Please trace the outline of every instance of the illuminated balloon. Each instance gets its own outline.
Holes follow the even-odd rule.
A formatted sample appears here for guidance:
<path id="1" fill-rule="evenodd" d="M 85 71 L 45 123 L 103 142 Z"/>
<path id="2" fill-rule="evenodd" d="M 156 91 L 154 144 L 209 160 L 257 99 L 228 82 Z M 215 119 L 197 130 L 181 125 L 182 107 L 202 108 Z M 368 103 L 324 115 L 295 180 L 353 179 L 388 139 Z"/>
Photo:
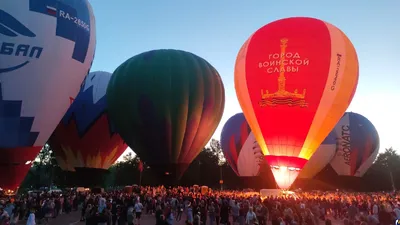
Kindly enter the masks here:
<path id="1" fill-rule="evenodd" d="M 225 99 L 223 83 L 217 71 L 205 60 L 191 53 L 178 50 L 154 50 L 137 55 L 129 59 L 117 68 L 114 72 L 107 90 L 107 101 L 109 105 L 109 113 L 119 132 L 125 141 L 152 170 L 164 174 L 172 174 L 179 179 L 188 166 L 200 152 L 211 137 L 220 121 L 223 112 Z"/>
<path id="2" fill-rule="evenodd" d="M 238 113 L 231 117 L 225 124 L 221 133 L 221 146 L 225 157 L 228 163 L 237 175 L 242 177 L 253 176 L 257 176 L 260 171 L 260 166 L 264 161 L 262 153 L 260 148 L 244 117 L 243 113 Z"/>
<path id="3" fill-rule="evenodd" d="M 329 164 L 335 155 L 338 148 L 337 145 L 337 136 L 335 132 L 331 131 L 329 134 L 315 152 L 312 156 L 304 166 L 300 173 L 299 172 L 298 178 L 309 179 L 313 178 L 313 177 Z"/>
<path id="4" fill-rule="evenodd" d="M 9 190 L 13 192 L 17 189 L 24 179 L 26 175 L 30 169 L 32 165 L 32 161 L 37 155 L 40 150 L 40 147 L 38 151 L 33 151 L 32 148 L 18 148 L 18 154 L 15 153 L 16 149 L 10 148 L 1 149 L 1 156 L 0 171 L 4 171 L 1 175 L 0 183 L 1 187 L 7 191 Z M 8 160 L 8 162 L 5 161 Z"/>
<path id="5" fill-rule="evenodd" d="M 365 117 L 359 114 L 351 112 L 346 112 L 334 129 L 334 131 L 338 137 L 338 151 L 330 164 L 338 175 L 362 177 L 370 167 L 378 155 L 379 147 L 379 135 L 373 124 Z"/>
<path id="6" fill-rule="evenodd" d="M 101 173 L 108 169 L 120 156 L 126 150 L 127 146 L 115 131 L 110 122 L 106 108 L 106 90 L 111 77 L 111 73 L 105 72 L 90 72 L 84 81 L 80 91 L 70 107 L 50 138 L 48 142 L 55 154 L 58 163 L 63 170 L 68 171 L 73 171 L 78 170 L 82 174 L 89 170 L 93 177 L 95 172 Z"/>
<path id="7" fill-rule="evenodd" d="M 344 113 L 350 103 L 355 92 L 358 80 L 358 61 L 356 52 L 352 44 L 345 34 L 333 25 L 317 19 L 300 17 L 283 19 L 268 24 L 258 30 L 247 40 L 238 53 L 235 69 L 235 87 L 238 99 L 244 114 L 260 146 L 280 188 L 288 188 L 296 178 L 299 172 L 310 158 Z"/>
<path id="8" fill-rule="evenodd" d="M 17 170 L 18 178 L 23 178 L 26 170 L 20 170 L 19 167 L 25 167 L 26 159 L 20 155 L 29 155 L 28 161 L 33 160 L 47 140 L 70 105 L 70 97 L 75 97 L 84 78 L 91 66 L 93 60 L 96 40 L 95 31 L 95 22 L 91 6 L 87 0 L 74 1 L 60 0 L 49 0 L 43 1 L 29 0 L 21 1 L 0 1 L 0 155 L 10 155 L 10 158 L 2 157 L 0 164 L 12 170 Z M 0 186 L 6 189 L 14 189 L 19 180 L 10 186 L 2 179 Z"/>

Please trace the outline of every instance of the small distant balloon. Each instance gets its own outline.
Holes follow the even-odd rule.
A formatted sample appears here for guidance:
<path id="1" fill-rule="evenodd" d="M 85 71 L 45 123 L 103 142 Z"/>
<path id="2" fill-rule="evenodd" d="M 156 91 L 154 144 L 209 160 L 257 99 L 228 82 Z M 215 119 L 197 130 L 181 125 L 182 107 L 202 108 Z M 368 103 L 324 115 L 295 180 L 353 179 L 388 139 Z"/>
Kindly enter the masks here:
<path id="1" fill-rule="evenodd" d="M 238 176 L 243 177 L 248 177 L 257 176 L 260 172 L 260 167 L 264 162 L 264 158 L 261 149 L 258 144 L 243 114 L 244 113 L 238 113 L 228 119 L 228 120 L 225 124 L 221 133 L 221 146 L 225 157 L 228 163 L 232 169 Z"/>
<path id="2" fill-rule="evenodd" d="M 337 174 L 343 176 L 351 176 L 362 177 L 372 165 L 378 154 L 380 145 L 379 135 L 373 124 L 365 117 L 359 114 L 351 112 L 346 112 L 334 129 L 334 131 L 338 138 L 338 151 L 330 164 Z"/>

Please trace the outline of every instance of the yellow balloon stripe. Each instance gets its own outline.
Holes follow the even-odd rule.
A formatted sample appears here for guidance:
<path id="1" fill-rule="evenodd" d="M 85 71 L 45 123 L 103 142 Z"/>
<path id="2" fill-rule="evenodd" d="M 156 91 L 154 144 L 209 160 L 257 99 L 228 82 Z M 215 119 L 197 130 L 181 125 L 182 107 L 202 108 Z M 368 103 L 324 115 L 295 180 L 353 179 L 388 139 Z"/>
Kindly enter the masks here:
<path id="1" fill-rule="evenodd" d="M 261 130 L 254 112 L 251 100 L 249 95 L 248 90 L 246 79 L 246 57 L 248 49 L 248 46 L 254 34 L 244 43 L 239 52 L 236 60 L 235 69 L 235 87 L 238 99 L 244 114 L 249 125 L 255 137 L 261 148 L 264 155 L 269 155 L 269 152 L 264 140 Z"/>
<path id="2" fill-rule="evenodd" d="M 327 81 L 323 95 L 312 124 L 299 156 L 301 158 L 310 159 L 310 158 L 343 115 L 351 101 L 352 95 L 357 84 L 358 80 L 358 61 L 356 52 L 353 45 L 343 32 L 329 23 L 325 23 L 331 35 L 331 65 Z"/>

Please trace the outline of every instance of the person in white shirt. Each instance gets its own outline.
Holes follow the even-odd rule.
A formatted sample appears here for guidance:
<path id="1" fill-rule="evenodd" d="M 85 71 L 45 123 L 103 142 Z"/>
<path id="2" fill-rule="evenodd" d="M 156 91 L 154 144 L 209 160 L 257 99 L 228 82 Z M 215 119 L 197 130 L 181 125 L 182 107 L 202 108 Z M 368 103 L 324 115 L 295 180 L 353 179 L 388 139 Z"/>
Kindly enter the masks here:
<path id="1" fill-rule="evenodd" d="M 393 210 L 393 211 L 395 215 L 396 219 L 400 219 L 400 210 L 398 205 L 396 205 L 394 209 Z"/>
<path id="2" fill-rule="evenodd" d="M 378 203 L 374 203 L 373 207 L 372 208 L 372 215 L 376 217 L 378 219 L 379 208 L 377 204 Z"/>
<path id="3" fill-rule="evenodd" d="M 26 225 L 36 225 L 35 213 L 33 209 L 32 208 L 28 218 Z"/>
<path id="4" fill-rule="evenodd" d="M 368 220 L 368 224 L 371 225 L 378 225 L 379 223 L 379 222 L 378 218 L 374 215 L 368 215 L 367 218 Z"/>
<path id="5" fill-rule="evenodd" d="M 5 218 L 9 218 L 9 215 L 6 210 L 3 209 L 5 208 L 0 208 L 0 221 L 1 221 Z"/>
<path id="6" fill-rule="evenodd" d="M 246 225 L 249 225 L 258 224 L 257 217 L 253 210 L 253 207 L 250 207 L 248 213 L 247 211 L 246 220 Z"/>
<path id="7" fill-rule="evenodd" d="M 102 197 L 102 198 L 99 199 L 99 203 L 98 210 L 99 214 L 100 212 L 101 214 L 106 207 L 106 199 Z"/>
<path id="8" fill-rule="evenodd" d="M 134 223 L 134 209 L 132 206 L 128 208 L 127 213 L 127 221 L 128 225 L 133 225 Z"/>
<path id="9" fill-rule="evenodd" d="M 141 217 L 143 206 L 140 202 L 141 201 L 136 201 L 135 206 L 134 204 L 134 208 L 136 216 L 137 225 L 141 225 L 140 224 Z"/>
<path id="10" fill-rule="evenodd" d="M 15 208 L 14 208 L 11 215 L 10 220 L 10 225 L 14 225 L 18 224 L 19 218 L 19 209 Z"/>

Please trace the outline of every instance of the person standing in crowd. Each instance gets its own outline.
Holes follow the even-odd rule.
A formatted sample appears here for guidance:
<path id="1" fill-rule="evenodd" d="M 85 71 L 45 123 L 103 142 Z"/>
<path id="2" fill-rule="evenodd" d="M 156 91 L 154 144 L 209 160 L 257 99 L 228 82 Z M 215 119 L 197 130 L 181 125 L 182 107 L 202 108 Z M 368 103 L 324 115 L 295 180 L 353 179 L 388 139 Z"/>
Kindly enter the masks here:
<path id="1" fill-rule="evenodd" d="M 133 206 L 129 206 L 127 210 L 127 217 L 126 222 L 127 220 L 128 225 L 133 225 L 134 223 L 135 216 L 134 215 L 135 211 Z"/>
<path id="2" fill-rule="evenodd" d="M 196 216 L 195 214 L 193 225 L 204 225 L 201 220 L 200 213 L 199 211 L 197 214 L 196 212 Z"/>
<path id="3" fill-rule="evenodd" d="M 61 210 L 61 205 L 60 198 L 56 198 L 54 202 L 54 213 L 53 218 L 56 218 L 59 214 Z"/>
<path id="4" fill-rule="evenodd" d="M 135 205 L 134 204 L 134 209 L 136 217 L 136 224 L 139 225 L 140 225 L 142 210 L 143 210 L 143 206 L 139 199 L 137 199 Z"/>
<path id="5" fill-rule="evenodd" d="M 28 217 L 26 225 L 36 225 L 36 223 L 35 210 L 32 208 L 30 211 L 29 217 Z"/>
<path id="6" fill-rule="evenodd" d="M 0 210 L 0 224 L 2 225 L 8 222 L 10 217 L 9 216 L 9 215 L 6 210 L 5 211 L 3 207 L 1 207 Z"/>
<path id="7" fill-rule="evenodd" d="M 165 215 L 166 220 L 166 224 L 171 225 L 173 225 L 174 221 L 174 219 L 173 210 L 169 210 L 167 214 L 168 215 Z"/>
<path id="8" fill-rule="evenodd" d="M 248 213 L 247 211 L 246 220 L 246 225 L 251 225 L 258 224 L 257 217 L 253 210 L 253 207 L 250 207 Z"/>
<path id="9" fill-rule="evenodd" d="M 85 217 L 86 225 L 91 225 L 95 219 L 93 215 L 94 207 L 91 205 L 93 204 L 87 203 L 87 205 L 85 209 Z"/>
<path id="10" fill-rule="evenodd" d="M 200 212 L 200 216 L 202 224 L 206 225 L 207 224 L 208 210 L 206 202 L 203 200 L 201 200 L 199 208 Z"/>
<path id="11" fill-rule="evenodd" d="M 112 225 L 117 225 L 118 214 L 118 210 L 119 204 L 118 206 L 116 201 L 113 201 L 111 207 L 111 218 L 112 216 L 111 220 L 112 224 L 111 222 Z"/>
<path id="12" fill-rule="evenodd" d="M 400 211 L 399 206 L 400 205 L 396 204 L 393 210 L 393 211 L 395 218 L 396 219 L 400 219 Z"/>
<path id="13" fill-rule="evenodd" d="M 191 224 L 193 223 L 193 209 L 191 203 L 189 202 L 187 206 L 187 222 Z"/>
<path id="14" fill-rule="evenodd" d="M 246 211 L 244 207 L 244 204 L 240 204 L 239 215 L 239 225 L 245 225 L 247 212 Z"/>
<path id="15" fill-rule="evenodd" d="M 220 224 L 224 225 L 228 225 L 229 221 L 229 216 L 230 208 L 228 202 L 225 200 L 224 200 L 221 207 L 220 214 Z"/>
<path id="16" fill-rule="evenodd" d="M 215 206 L 214 202 L 211 202 L 210 206 L 208 208 L 209 221 L 209 225 L 214 225 L 216 219 L 215 212 Z"/>
<path id="17" fill-rule="evenodd" d="M 256 213 L 257 220 L 260 225 L 264 225 L 264 218 L 261 202 L 259 201 L 257 201 L 254 207 L 255 215 Z"/>
<path id="18" fill-rule="evenodd" d="M 240 210 L 239 203 L 237 201 L 233 201 L 235 202 L 233 203 L 231 209 L 232 215 L 233 225 L 239 225 Z"/>
<path id="19" fill-rule="evenodd" d="M 118 225 L 125 225 L 127 222 L 128 212 L 128 208 L 126 204 L 120 203 L 119 207 L 118 208 L 117 217 Z M 132 220 L 133 222 L 133 219 Z"/>
<path id="20" fill-rule="evenodd" d="M 165 225 L 164 217 L 163 212 L 160 205 L 157 205 L 156 208 L 155 215 L 156 221 L 156 225 Z"/>
<path id="21" fill-rule="evenodd" d="M 181 200 L 178 204 L 177 209 L 176 221 L 180 221 L 181 220 L 184 209 L 184 205 L 182 201 Z"/>
<path id="22" fill-rule="evenodd" d="M 10 218 L 10 225 L 15 225 L 17 224 L 19 220 L 19 215 L 20 217 L 19 213 L 20 211 L 18 207 L 15 207 L 12 212 Z"/>
<path id="23" fill-rule="evenodd" d="M 215 213 L 216 225 L 220 225 L 220 217 L 221 219 L 220 215 L 221 211 L 220 205 L 218 202 L 215 206 Z"/>
<path id="24" fill-rule="evenodd" d="M 97 225 L 107 225 L 110 221 L 111 214 L 110 216 L 109 210 L 108 208 L 104 208 L 102 211 L 97 213 L 97 219 L 98 217 Z"/>
<path id="25" fill-rule="evenodd" d="M 388 212 L 387 211 L 384 205 L 381 205 L 379 209 L 378 216 L 379 224 L 382 225 L 392 225 L 394 221 L 394 219 L 393 215 Z"/>

